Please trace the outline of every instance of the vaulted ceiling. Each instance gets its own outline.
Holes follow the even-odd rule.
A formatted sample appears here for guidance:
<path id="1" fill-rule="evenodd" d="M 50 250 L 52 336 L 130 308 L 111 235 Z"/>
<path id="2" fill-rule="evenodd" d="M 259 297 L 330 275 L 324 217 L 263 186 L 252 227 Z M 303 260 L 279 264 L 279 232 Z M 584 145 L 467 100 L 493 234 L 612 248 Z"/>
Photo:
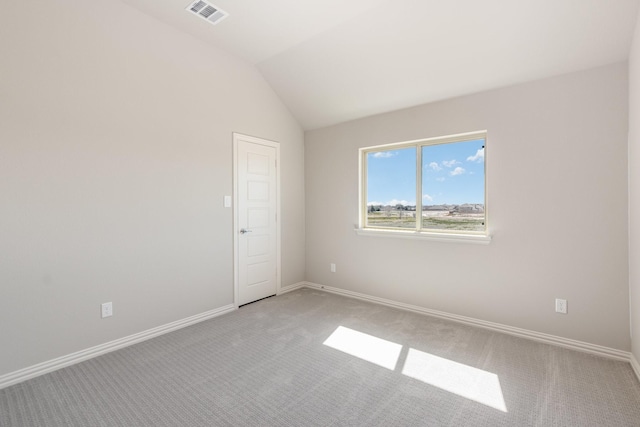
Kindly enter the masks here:
<path id="1" fill-rule="evenodd" d="M 285 0 L 210 0 L 213 4 L 228 13 L 228 17 L 215 26 L 185 11 L 190 0 L 121 0 L 140 10 L 256 66 L 304 128 L 312 129 L 375 114 L 504 86 L 599 66 L 627 59 L 640 0 Z"/>

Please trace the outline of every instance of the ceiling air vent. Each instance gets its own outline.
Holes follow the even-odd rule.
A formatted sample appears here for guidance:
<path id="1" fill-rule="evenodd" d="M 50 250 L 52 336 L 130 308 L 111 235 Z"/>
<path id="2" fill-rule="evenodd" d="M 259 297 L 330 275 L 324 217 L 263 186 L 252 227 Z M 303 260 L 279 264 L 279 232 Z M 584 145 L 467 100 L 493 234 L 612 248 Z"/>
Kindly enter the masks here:
<path id="1" fill-rule="evenodd" d="M 215 25 L 221 21 L 228 16 L 228 13 L 221 10 L 217 7 L 207 2 L 201 0 L 197 0 L 190 4 L 186 9 L 196 15 Z"/>

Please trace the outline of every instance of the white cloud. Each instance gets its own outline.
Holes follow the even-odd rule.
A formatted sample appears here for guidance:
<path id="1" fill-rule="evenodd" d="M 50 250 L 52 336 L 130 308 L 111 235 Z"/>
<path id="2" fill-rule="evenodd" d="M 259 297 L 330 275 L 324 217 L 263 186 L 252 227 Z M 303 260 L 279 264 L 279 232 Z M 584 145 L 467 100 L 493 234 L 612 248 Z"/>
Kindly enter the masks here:
<path id="1" fill-rule="evenodd" d="M 450 168 L 457 164 L 461 163 L 456 160 L 454 158 L 453 160 L 447 161 L 442 161 L 443 166 Z"/>
<path id="2" fill-rule="evenodd" d="M 373 157 L 376 158 L 387 158 L 391 157 L 395 155 L 395 153 L 391 151 L 385 151 L 381 152 L 377 152 L 373 153 Z"/>
<path id="3" fill-rule="evenodd" d="M 436 162 L 432 162 L 428 164 L 428 167 L 435 171 L 440 171 L 441 169 L 441 167 Z"/>
<path id="4" fill-rule="evenodd" d="M 411 203 L 405 200 L 401 200 L 393 199 L 386 203 L 386 205 L 394 206 L 399 204 L 404 206 L 411 205 L 415 205 L 415 203 Z"/>
<path id="5" fill-rule="evenodd" d="M 428 194 L 424 194 L 423 196 L 423 200 L 429 201 L 433 201 L 433 197 Z"/>
<path id="6" fill-rule="evenodd" d="M 465 169 L 461 167 L 456 167 L 452 172 L 451 170 L 450 175 L 453 176 L 460 175 L 465 173 Z"/>
<path id="7" fill-rule="evenodd" d="M 475 162 L 480 163 L 484 161 L 484 148 L 480 148 L 482 149 L 478 149 L 475 155 L 467 157 L 467 161 Z"/>
<path id="8" fill-rule="evenodd" d="M 443 177 L 440 177 L 436 178 L 436 181 L 440 182 L 444 182 L 445 180 L 445 178 Z"/>

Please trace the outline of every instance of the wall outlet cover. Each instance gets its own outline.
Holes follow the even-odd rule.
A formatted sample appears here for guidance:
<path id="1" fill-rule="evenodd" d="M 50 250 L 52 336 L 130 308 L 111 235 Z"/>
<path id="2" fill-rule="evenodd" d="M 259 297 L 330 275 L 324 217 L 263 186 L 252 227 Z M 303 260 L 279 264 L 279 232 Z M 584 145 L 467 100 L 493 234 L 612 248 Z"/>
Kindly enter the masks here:
<path id="1" fill-rule="evenodd" d="M 113 306 L 112 302 L 109 302 L 101 304 L 101 317 L 104 318 L 109 317 L 113 315 Z"/>
<path id="2" fill-rule="evenodd" d="M 563 299 L 556 299 L 555 302 L 555 308 L 557 313 L 566 314 L 567 314 L 567 300 Z"/>

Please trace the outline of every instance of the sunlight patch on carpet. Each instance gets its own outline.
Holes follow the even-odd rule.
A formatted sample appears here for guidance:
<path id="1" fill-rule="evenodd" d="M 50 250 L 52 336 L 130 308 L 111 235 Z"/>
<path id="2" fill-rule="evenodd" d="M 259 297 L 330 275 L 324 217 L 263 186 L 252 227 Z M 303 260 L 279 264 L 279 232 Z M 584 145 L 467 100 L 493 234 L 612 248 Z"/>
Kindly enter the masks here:
<path id="1" fill-rule="evenodd" d="M 404 375 L 449 392 L 501 411 L 506 413 L 507 410 L 498 376 L 490 372 L 433 355 L 410 347 L 403 365 L 397 368 Z M 345 327 L 340 326 L 322 343 L 327 346 L 390 370 L 395 370 L 403 347 L 402 345 Z"/>
<path id="2" fill-rule="evenodd" d="M 359 358 L 391 370 L 395 369 L 402 345 L 398 344 L 341 326 L 339 326 L 323 344 L 348 354 Z"/>
<path id="3" fill-rule="evenodd" d="M 414 349 L 410 347 L 402 372 L 405 375 L 447 391 L 501 411 L 506 413 L 507 411 L 498 376 L 492 373 Z"/>

